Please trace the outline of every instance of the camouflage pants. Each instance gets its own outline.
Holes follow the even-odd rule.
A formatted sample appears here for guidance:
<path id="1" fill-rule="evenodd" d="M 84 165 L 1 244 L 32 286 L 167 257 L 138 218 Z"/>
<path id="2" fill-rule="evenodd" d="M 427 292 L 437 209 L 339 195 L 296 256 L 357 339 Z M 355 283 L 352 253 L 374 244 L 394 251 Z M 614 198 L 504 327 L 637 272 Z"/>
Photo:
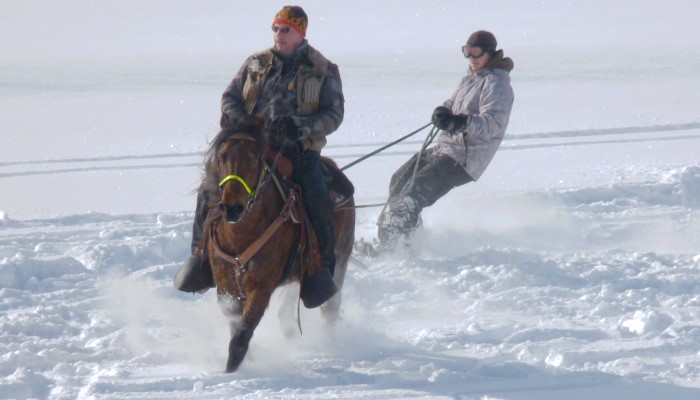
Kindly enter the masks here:
<path id="1" fill-rule="evenodd" d="M 415 230 L 419 224 L 422 209 L 431 205 L 455 187 L 460 186 L 472 181 L 472 179 L 457 162 L 447 155 L 436 153 L 435 148 L 431 148 L 422 153 L 417 153 L 397 170 L 391 177 L 388 204 L 378 219 L 378 234 L 381 244 L 388 247 L 393 247 L 401 235 L 407 236 Z M 419 161 L 418 170 L 415 166 Z"/>

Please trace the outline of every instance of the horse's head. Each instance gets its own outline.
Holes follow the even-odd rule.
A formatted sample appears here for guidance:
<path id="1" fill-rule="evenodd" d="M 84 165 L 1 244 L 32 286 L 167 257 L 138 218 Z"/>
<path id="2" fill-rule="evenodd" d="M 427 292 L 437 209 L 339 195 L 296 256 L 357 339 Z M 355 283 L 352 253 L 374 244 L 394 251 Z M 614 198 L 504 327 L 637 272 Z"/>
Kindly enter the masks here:
<path id="1" fill-rule="evenodd" d="M 261 133 L 261 125 L 251 125 L 231 131 L 227 133 L 221 132 L 222 136 L 216 146 L 214 154 L 216 165 L 220 198 L 218 206 L 225 220 L 230 223 L 235 223 L 241 220 L 245 212 L 252 203 L 257 188 L 263 175 L 264 162 L 263 157 L 266 146 L 265 140 Z"/>

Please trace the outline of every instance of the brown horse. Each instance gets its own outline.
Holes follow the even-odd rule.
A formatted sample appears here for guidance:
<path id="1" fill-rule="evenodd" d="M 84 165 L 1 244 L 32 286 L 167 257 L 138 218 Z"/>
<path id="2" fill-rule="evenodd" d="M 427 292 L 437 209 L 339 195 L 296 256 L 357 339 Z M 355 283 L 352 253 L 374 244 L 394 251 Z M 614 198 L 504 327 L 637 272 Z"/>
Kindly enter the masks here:
<path id="1" fill-rule="evenodd" d="M 210 209 L 204 232 L 206 247 L 205 257 L 209 259 L 217 289 L 218 299 L 223 311 L 231 320 L 231 334 L 226 372 L 234 372 L 244 359 L 250 340 L 264 313 L 276 288 L 287 283 L 301 282 L 304 252 L 299 252 L 302 234 L 299 222 L 302 217 L 300 211 L 303 207 L 292 189 L 293 185 L 283 175 L 270 173 L 269 144 L 261 123 L 248 121 L 234 130 L 223 130 L 215 138 L 208 153 L 204 188 L 211 194 L 209 201 Z M 321 307 L 322 314 L 330 323 L 338 318 L 341 298 L 341 290 L 354 239 L 355 220 L 354 199 L 331 191 L 335 203 L 336 264 L 334 279 L 339 291 Z"/>

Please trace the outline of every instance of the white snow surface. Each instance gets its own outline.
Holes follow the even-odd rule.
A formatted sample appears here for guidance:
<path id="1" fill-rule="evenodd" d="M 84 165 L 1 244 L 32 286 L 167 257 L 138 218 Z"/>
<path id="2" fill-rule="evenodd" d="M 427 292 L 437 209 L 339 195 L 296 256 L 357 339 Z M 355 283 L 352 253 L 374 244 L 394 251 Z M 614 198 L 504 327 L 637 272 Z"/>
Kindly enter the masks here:
<path id="1" fill-rule="evenodd" d="M 184 1 L 3 0 L 0 16 L 0 353 L 0 398 L 77 399 L 568 399 L 700 399 L 700 40 L 695 1 L 373 1 L 307 1 L 301 4 L 310 16 L 308 41 L 340 65 L 346 98 L 346 118 L 325 149 L 341 166 L 427 123 L 434 107 L 449 97 L 467 69 L 459 48 L 472 30 L 491 29 L 516 66 L 511 75 L 516 99 L 506 139 L 483 178 L 450 193 L 423 213 L 424 226 L 406 248 L 392 255 L 351 264 L 344 288 L 343 319 L 333 327 L 326 326 L 316 310 L 301 310 L 302 336 L 283 336 L 277 316 L 283 297 L 277 292 L 238 372 L 224 374 L 229 332 L 213 292 L 190 296 L 172 289 L 172 278 L 188 254 L 195 195 L 207 142 L 217 133 L 220 95 L 247 55 L 271 45 L 270 22 L 282 2 Z M 346 171 L 355 185 L 358 205 L 385 201 L 390 174 L 420 147 L 424 132 Z M 358 211 L 357 239 L 375 239 L 378 207 Z"/>

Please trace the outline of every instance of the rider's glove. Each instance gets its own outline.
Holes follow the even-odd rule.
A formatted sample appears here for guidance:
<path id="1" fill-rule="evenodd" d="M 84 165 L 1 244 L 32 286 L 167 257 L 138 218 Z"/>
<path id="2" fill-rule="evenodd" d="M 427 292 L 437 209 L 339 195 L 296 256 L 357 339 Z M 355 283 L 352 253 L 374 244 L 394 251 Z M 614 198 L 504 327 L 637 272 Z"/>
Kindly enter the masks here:
<path id="1" fill-rule="evenodd" d="M 271 124 L 268 132 L 272 144 L 282 147 L 293 144 L 299 139 L 301 133 L 294 120 L 291 116 L 279 116 L 274 119 Z"/>
<path id="2" fill-rule="evenodd" d="M 460 114 L 455 116 L 446 106 L 439 106 L 433 111 L 432 120 L 433 124 L 438 128 L 451 134 L 461 132 L 466 127 L 468 120 L 468 116 Z"/>

